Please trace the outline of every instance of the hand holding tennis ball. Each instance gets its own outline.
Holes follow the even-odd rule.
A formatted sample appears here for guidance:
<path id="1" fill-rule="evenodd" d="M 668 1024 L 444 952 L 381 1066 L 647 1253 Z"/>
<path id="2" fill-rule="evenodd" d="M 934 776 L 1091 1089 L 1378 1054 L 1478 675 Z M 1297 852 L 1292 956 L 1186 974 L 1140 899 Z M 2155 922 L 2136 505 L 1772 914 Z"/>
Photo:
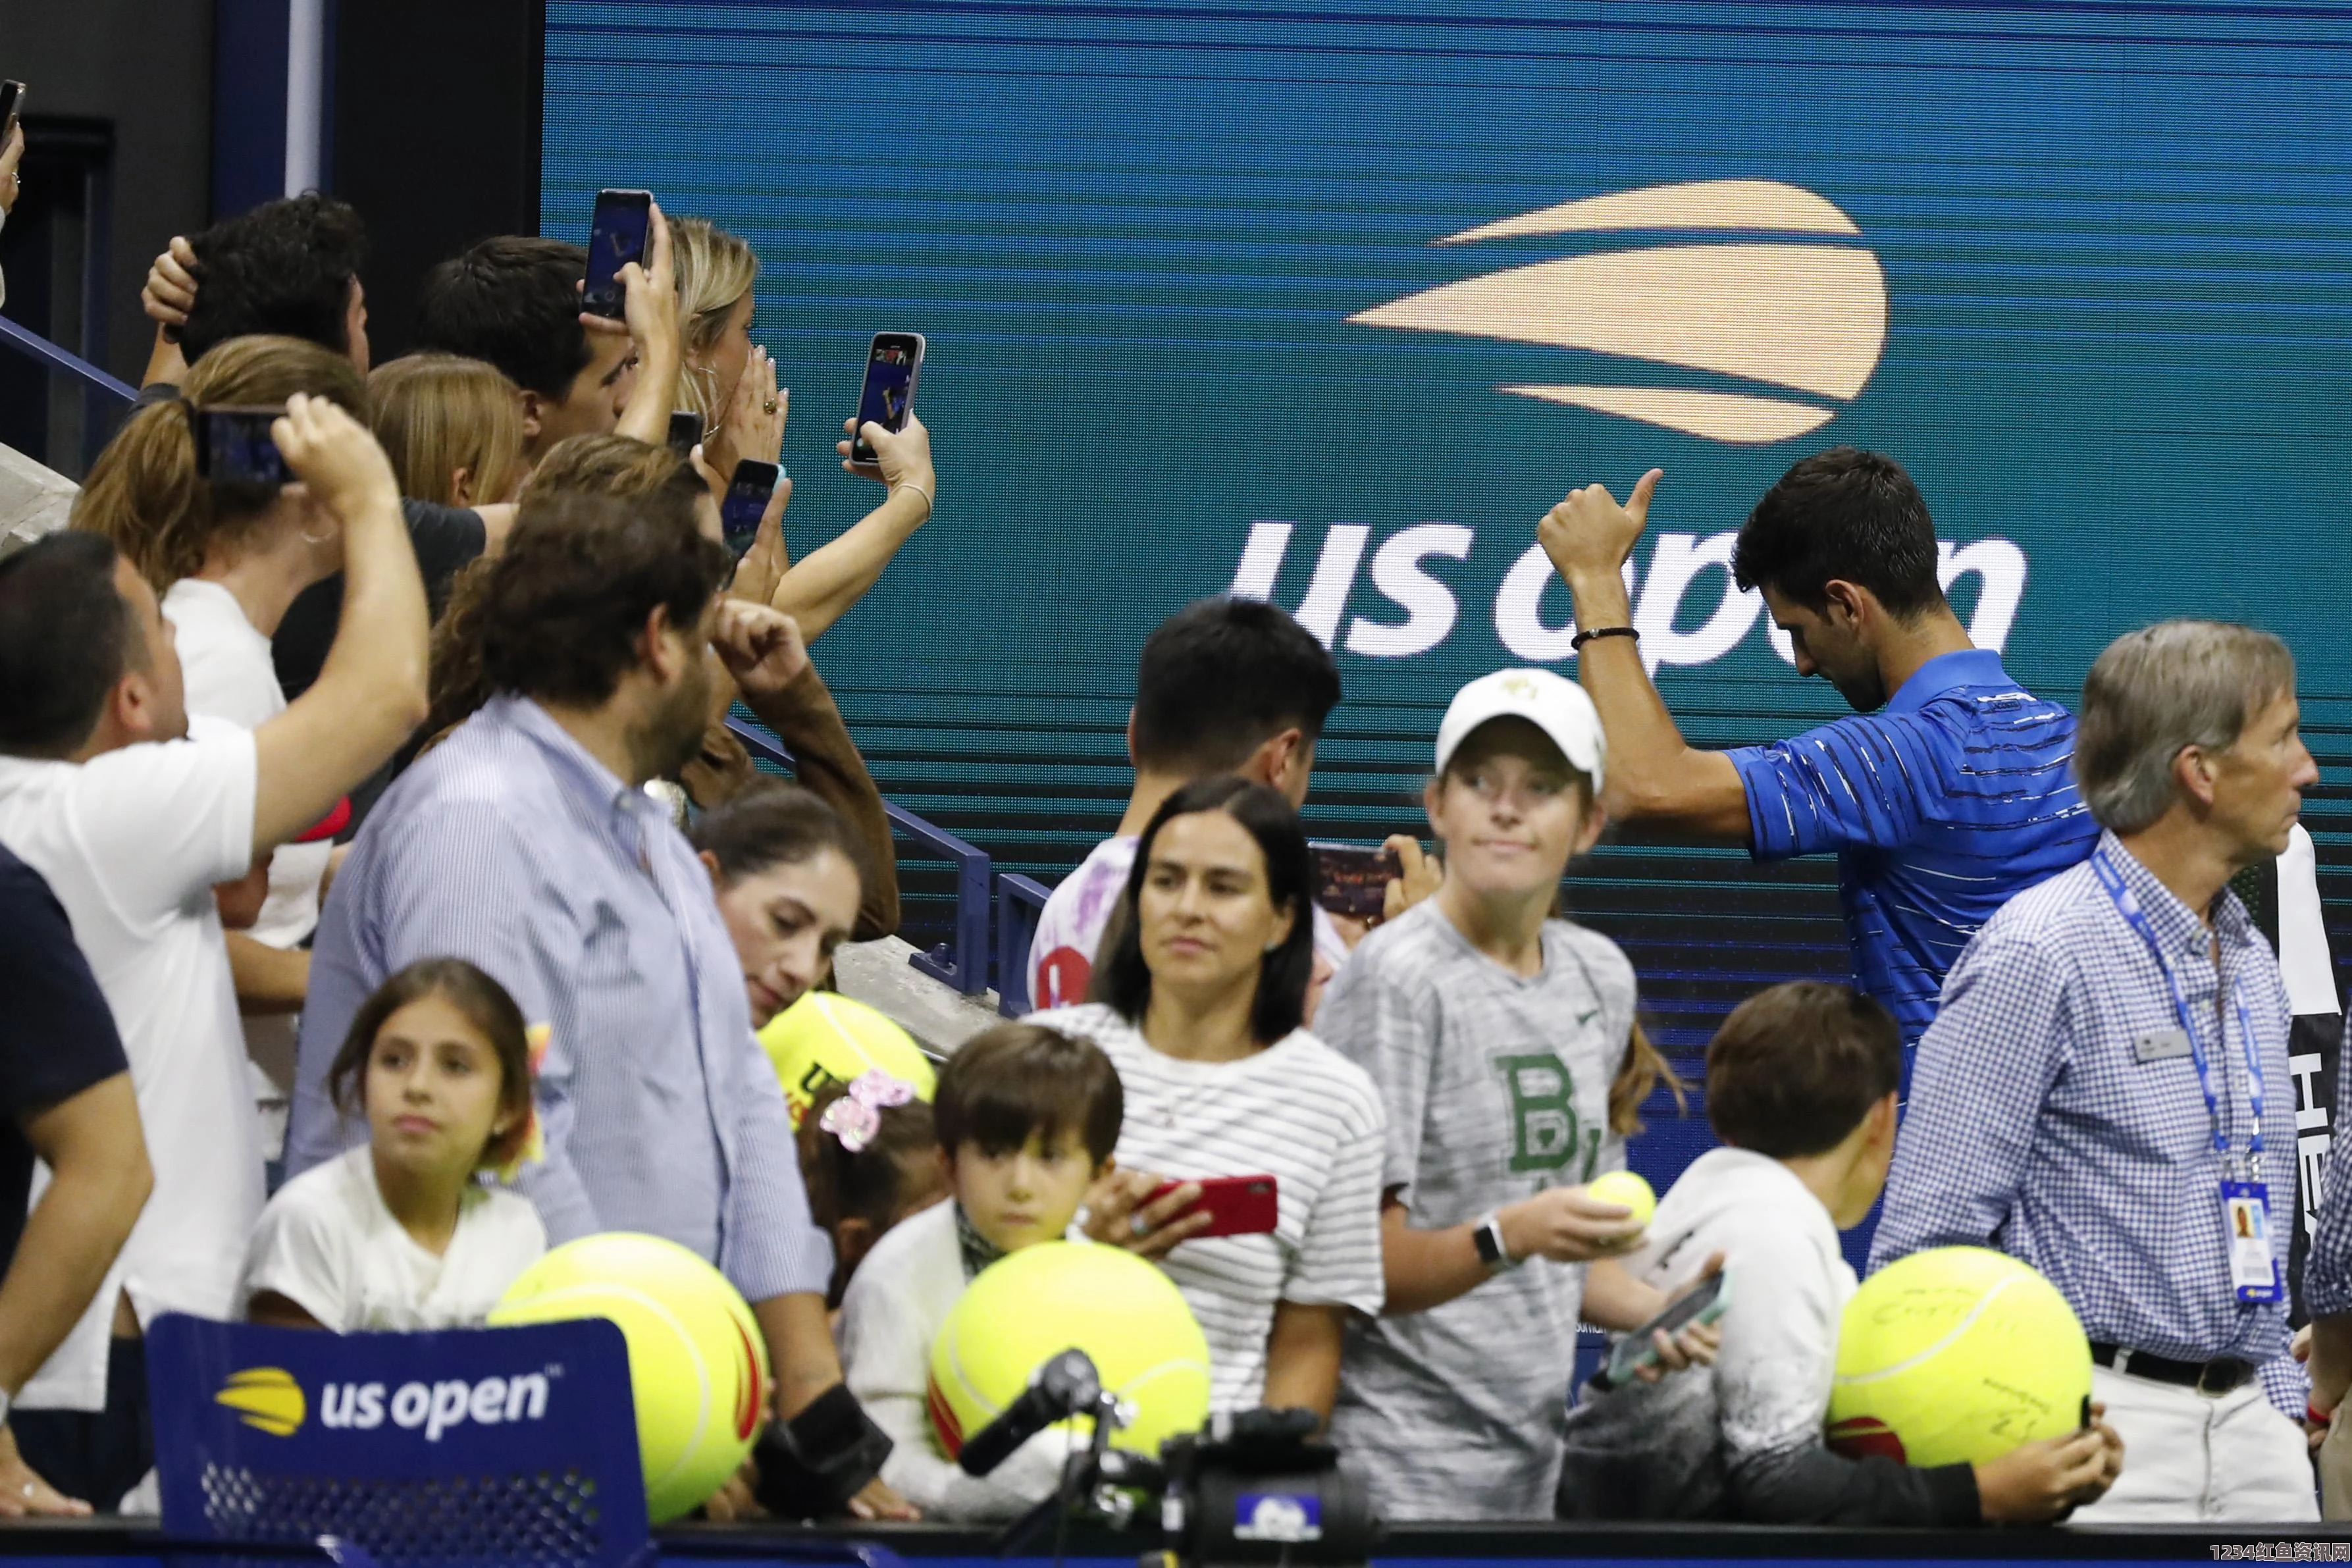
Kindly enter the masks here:
<path id="1" fill-rule="evenodd" d="M 1639 1245 L 1655 1204 L 1646 1182 L 1630 1173 L 1613 1173 L 1586 1186 L 1549 1188 L 1498 1212 L 1506 1248 L 1514 1260 L 1538 1256 L 1556 1262 L 1587 1262 L 1621 1256 Z"/>
<path id="2" fill-rule="evenodd" d="M 1643 1177 L 1629 1170 L 1619 1170 L 1605 1173 L 1588 1184 L 1586 1191 L 1595 1200 L 1622 1206 L 1631 1210 L 1633 1223 L 1645 1228 L 1656 1211 L 1656 1199 L 1653 1189 Z"/>

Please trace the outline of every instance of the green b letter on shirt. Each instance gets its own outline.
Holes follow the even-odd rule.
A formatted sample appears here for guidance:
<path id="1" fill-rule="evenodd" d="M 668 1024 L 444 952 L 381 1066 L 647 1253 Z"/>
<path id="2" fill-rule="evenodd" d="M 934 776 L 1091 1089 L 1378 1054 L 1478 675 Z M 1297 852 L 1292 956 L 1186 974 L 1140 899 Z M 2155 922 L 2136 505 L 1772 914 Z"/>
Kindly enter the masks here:
<path id="1" fill-rule="evenodd" d="M 1508 1169 L 1515 1173 L 1560 1170 L 1575 1157 L 1580 1141 L 1579 1118 L 1573 1102 L 1574 1082 L 1570 1071 L 1554 1053 L 1544 1053 L 1496 1057 L 1494 1063 L 1502 1075 L 1511 1102 L 1513 1152 Z"/>

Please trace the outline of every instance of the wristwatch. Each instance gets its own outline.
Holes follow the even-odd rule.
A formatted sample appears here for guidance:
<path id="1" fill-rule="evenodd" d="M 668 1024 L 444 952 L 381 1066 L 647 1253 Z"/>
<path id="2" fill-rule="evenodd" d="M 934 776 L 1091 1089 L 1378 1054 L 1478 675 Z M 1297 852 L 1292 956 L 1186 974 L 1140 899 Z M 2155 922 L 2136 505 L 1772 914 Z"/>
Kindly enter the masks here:
<path id="1" fill-rule="evenodd" d="M 1491 1270 L 1500 1270 L 1514 1267 L 1520 1261 L 1510 1254 L 1506 1245 L 1498 1214 L 1489 1212 L 1476 1222 L 1474 1230 L 1474 1245 L 1482 1262 Z"/>

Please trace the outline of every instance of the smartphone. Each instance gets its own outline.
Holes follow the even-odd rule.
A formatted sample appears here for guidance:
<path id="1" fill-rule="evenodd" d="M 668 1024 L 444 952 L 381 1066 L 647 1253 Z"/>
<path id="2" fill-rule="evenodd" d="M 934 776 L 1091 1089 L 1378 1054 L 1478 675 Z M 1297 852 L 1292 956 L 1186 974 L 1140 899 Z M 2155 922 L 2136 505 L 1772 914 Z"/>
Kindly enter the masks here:
<path id="1" fill-rule="evenodd" d="M 190 407 L 197 476 L 215 484 L 281 486 L 296 481 L 271 434 L 271 426 L 286 413 L 282 407 Z"/>
<path id="2" fill-rule="evenodd" d="M 648 190 L 605 189 L 598 193 L 593 214 L 588 261 L 582 307 L 588 312 L 618 320 L 625 315 L 625 290 L 617 275 L 630 262 L 644 263 L 649 241 L 652 195 Z"/>
<path id="3" fill-rule="evenodd" d="M 700 416 L 691 410 L 674 410 L 669 416 L 667 436 L 667 446 L 681 458 L 690 458 L 694 447 L 701 442 L 704 427 Z"/>
<path id="4" fill-rule="evenodd" d="M 894 433 L 903 428 L 913 404 L 925 346 L 925 337 L 916 332 L 884 331 L 876 333 L 871 342 L 856 418 L 859 430 L 870 421 Z M 877 467 L 877 456 L 859 432 L 853 432 L 850 455 L 853 464 L 866 468 Z"/>
<path id="5" fill-rule="evenodd" d="M 1607 1387 L 1615 1388 L 1631 1382 L 1640 1371 L 1657 1363 L 1657 1353 L 1652 1340 L 1661 1331 L 1671 1336 L 1692 1324 L 1710 1324 L 1719 1320 L 1729 1306 L 1728 1272 L 1718 1271 L 1637 1330 L 1620 1338 L 1613 1346 L 1603 1374 Z"/>
<path id="6" fill-rule="evenodd" d="M 1182 1214 L 1208 1211 L 1213 1216 L 1211 1225 L 1189 1239 L 1272 1233 L 1278 1221 L 1277 1180 L 1272 1174 L 1192 1178 L 1202 1190 L 1202 1196 Z M 1145 1202 L 1155 1201 L 1184 1183 L 1169 1180 L 1154 1190 Z"/>
<path id="7" fill-rule="evenodd" d="M 20 80 L 11 79 L 0 81 L 0 146 L 4 146 L 20 113 L 22 100 L 26 89 L 26 84 Z"/>
<path id="8" fill-rule="evenodd" d="M 726 545 L 739 561 L 751 546 L 782 470 L 778 464 L 746 458 L 738 462 L 721 505 L 722 528 Z"/>
<path id="9" fill-rule="evenodd" d="M 1387 883 L 1402 876 L 1399 857 L 1386 847 L 1318 841 L 1309 845 L 1314 859 L 1315 901 L 1329 913 L 1362 919 L 1377 919 L 1384 913 Z"/>

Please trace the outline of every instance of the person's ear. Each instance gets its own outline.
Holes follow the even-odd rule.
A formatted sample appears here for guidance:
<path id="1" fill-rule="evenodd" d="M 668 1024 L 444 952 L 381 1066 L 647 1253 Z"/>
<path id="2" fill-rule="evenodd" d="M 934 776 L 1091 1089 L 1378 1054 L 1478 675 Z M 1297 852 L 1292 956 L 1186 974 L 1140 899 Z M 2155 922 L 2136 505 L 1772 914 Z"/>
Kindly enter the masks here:
<path id="1" fill-rule="evenodd" d="M 2215 770 L 2213 755 L 2201 746 L 2191 744 L 2183 747 L 2175 754 L 2171 769 L 2175 782 L 2182 792 L 2202 807 L 2210 808 L 2215 799 Z"/>
<path id="2" fill-rule="evenodd" d="M 1301 759 L 1300 752 L 1307 743 L 1303 731 L 1294 726 L 1269 737 L 1255 749 L 1236 772 L 1244 778 L 1280 790 L 1293 765 Z"/>
<path id="3" fill-rule="evenodd" d="M 1823 585 L 1823 618 L 1857 636 L 1872 619 L 1877 607 L 1874 597 L 1868 589 L 1843 579 L 1832 579 Z"/>
<path id="4" fill-rule="evenodd" d="M 474 503 L 474 476 L 470 467 L 461 465 L 452 471 L 449 489 L 452 505 L 458 508 L 470 508 Z"/>
<path id="5" fill-rule="evenodd" d="M 1899 1123 L 1899 1091 L 1890 1091 L 1873 1105 L 1868 1115 L 1871 1125 L 1871 1139 L 1873 1142 L 1891 1146 L 1895 1141 Z"/>
<path id="6" fill-rule="evenodd" d="M 1433 837 L 1443 841 L 1447 835 L 1442 823 L 1443 805 L 1445 795 L 1446 780 L 1443 774 L 1432 776 L 1425 784 L 1423 794 L 1423 805 Z"/>
<path id="7" fill-rule="evenodd" d="M 698 852 L 697 858 L 704 867 L 711 881 L 714 896 L 725 892 L 726 883 L 719 860 L 711 851 L 704 850 Z"/>
<path id="8" fill-rule="evenodd" d="M 638 640 L 637 653 L 641 665 L 664 686 L 670 684 L 681 672 L 685 661 L 668 634 L 673 630 L 667 605 L 656 605 L 648 613 Z"/>
<path id="9" fill-rule="evenodd" d="M 367 333 L 368 318 L 363 288 L 356 274 L 351 280 L 346 314 L 347 356 L 362 377 L 368 374 L 371 368 L 371 346 Z"/>
<path id="10" fill-rule="evenodd" d="M 1584 803 L 1571 857 L 1584 855 L 1592 849 L 1607 826 L 1607 813 L 1596 791 L 1580 785 L 1578 791 L 1583 797 Z"/>
<path id="11" fill-rule="evenodd" d="M 539 392 L 524 388 L 518 393 L 520 411 L 523 440 L 527 447 L 538 440 L 544 431 L 543 413 L 547 402 Z"/>
<path id="12" fill-rule="evenodd" d="M 159 719 L 157 694 L 148 672 L 138 668 L 126 671 L 110 691 L 100 720 L 101 727 L 110 721 L 131 744 L 157 736 Z"/>

